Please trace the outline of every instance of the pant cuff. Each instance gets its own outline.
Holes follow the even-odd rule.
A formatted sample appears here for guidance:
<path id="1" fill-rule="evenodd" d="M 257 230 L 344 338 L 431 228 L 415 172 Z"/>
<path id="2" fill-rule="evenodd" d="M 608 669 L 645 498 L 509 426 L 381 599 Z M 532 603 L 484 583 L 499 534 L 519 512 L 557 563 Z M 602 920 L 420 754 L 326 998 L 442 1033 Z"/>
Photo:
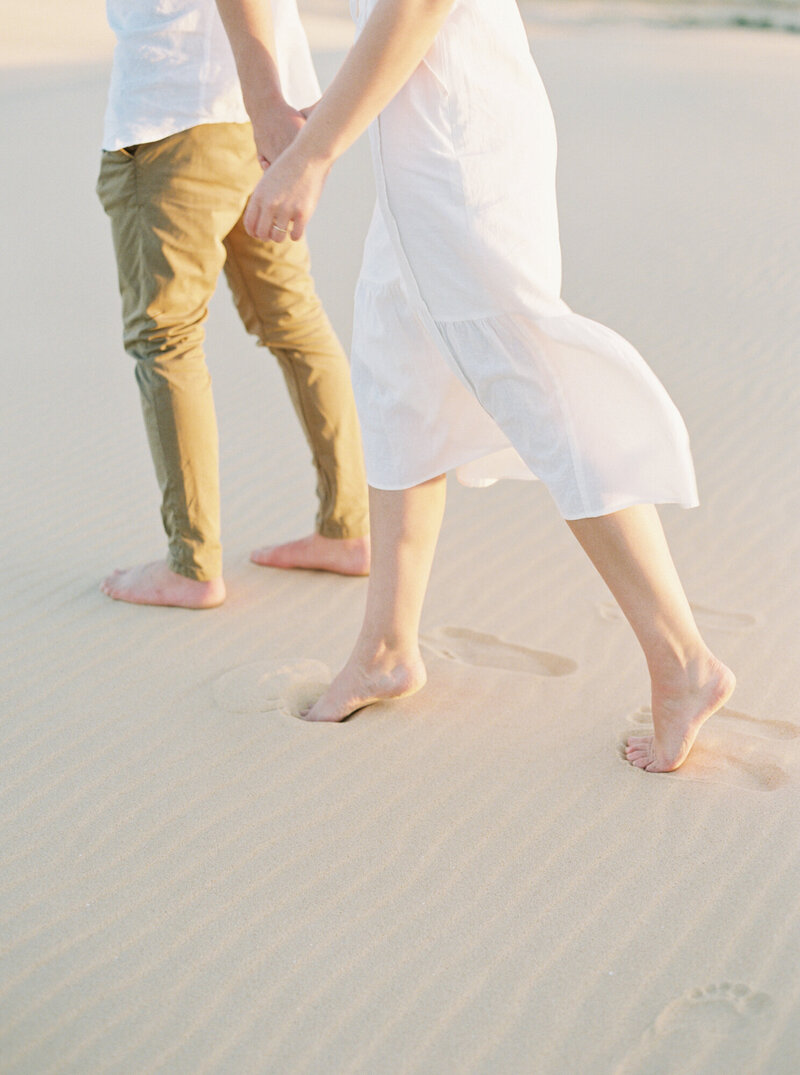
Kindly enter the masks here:
<path id="1" fill-rule="evenodd" d="M 316 532 L 324 537 L 336 539 L 355 539 L 369 536 L 369 516 L 350 521 L 327 520 L 323 522 L 317 521 Z"/>
<path id="2" fill-rule="evenodd" d="M 167 566 L 175 573 L 192 580 L 204 582 L 214 580 L 222 577 L 222 566 L 221 559 L 211 561 L 201 566 L 195 563 L 189 563 L 177 557 L 171 551 L 167 557 Z"/>

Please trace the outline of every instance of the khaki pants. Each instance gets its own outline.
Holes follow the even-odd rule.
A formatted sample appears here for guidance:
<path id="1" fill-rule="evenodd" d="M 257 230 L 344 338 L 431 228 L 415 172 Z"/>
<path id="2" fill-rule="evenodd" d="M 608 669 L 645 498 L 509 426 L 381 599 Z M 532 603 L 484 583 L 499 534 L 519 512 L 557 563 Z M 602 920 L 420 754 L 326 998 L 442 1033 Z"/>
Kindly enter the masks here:
<path id="1" fill-rule="evenodd" d="M 221 575 L 217 425 L 203 346 L 207 307 L 223 266 L 243 323 L 277 358 L 311 450 L 318 477 L 318 532 L 329 537 L 362 537 L 368 530 L 366 490 L 360 439 L 347 360 L 315 293 L 306 243 L 267 244 L 246 235 L 241 214 L 260 174 L 249 124 L 214 124 L 195 127 L 158 141 L 103 155 L 97 191 L 111 222 L 122 298 L 125 350 L 133 357 L 150 447 L 162 496 L 162 516 L 169 543 L 168 566 L 188 578 L 204 580 Z"/>

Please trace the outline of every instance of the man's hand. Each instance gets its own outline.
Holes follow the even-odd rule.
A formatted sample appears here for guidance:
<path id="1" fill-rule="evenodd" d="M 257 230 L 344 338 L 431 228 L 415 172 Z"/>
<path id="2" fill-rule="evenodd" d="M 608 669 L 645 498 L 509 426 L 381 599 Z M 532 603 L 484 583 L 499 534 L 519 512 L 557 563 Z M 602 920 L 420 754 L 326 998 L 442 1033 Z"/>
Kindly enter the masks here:
<path id="1" fill-rule="evenodd" d="M 287 238 L 297 241 L 303 236 L 306 225 L 316 208 L 330 166 L 316 161 L 309 162 L 294 147 L 289 149 L 267 168 L 252 194 L 244 218 L 245 228 L 251 236 L 280 243 Z"/>
<path id="2" fill-rule="evenodd" d="M 263 168 L 269 167 L 293 141 L 306 122 L 306 116 L 282 101 L 280 105 L 273 103 L 264 108 L 251 107 L 250 111 L 259 162 Z"/>

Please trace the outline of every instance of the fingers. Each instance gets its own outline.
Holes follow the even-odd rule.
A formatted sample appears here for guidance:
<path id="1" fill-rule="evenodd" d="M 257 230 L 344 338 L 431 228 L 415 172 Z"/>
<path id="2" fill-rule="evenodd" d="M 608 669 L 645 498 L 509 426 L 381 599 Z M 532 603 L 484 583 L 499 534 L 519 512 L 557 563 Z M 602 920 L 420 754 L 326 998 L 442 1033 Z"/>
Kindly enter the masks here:
<path id="1" fill-rule="evenodd" d="M 298 211 L 292 220 L 283 220 L 279 218 L 274 218 L 271 223 L 268 236 L 271 241 L 280 243 L 287 239 L 291 241 L 297 241 L 301 239 L 305 230 L 305 221 L 301 213 Z"/>
<path id="2" fill-rule="evenodd" d="M 301 239 L 305 230 L 305 220 L 298 214 L 292 222 L 290 233 L 290 236 L 293 241 L 297 241 Z"/>
<path id="3" fill-rule="evenodd" d="M 245 213 L 244 222 L 245 228 L 249 235 L 255 238 L 276 243 L 281 243 L 288 239 L 295 241 L 299 240 L 304 235 L 305 225 L 300 217 L 292 221 L 284 221 L 269 218 L 268 214 L 259 211 L 257 207 L 251 205 Z"/>
<path id="4" fill-rule="evenodd" d="M 296 241 L 302 238 L 305 228 L 305 223 L 300 213 L 292 220 L 287 220 L 280 216 L 270 216 L 270 210 L 263 211 L 254 206 L 250 206 L 245 214 L 244 222 L 246 230 L 252 237 L 276 243 L 281 243 L 287 240 Z"/>
<path id="5" fill-rule="evenodd" d="M 311 174 L 294 174 L 293 168 L 282 159 L 270 165 L 264 171 L 249 200 L 244 217 L 244 225 L 249 235 L 264 241 L 282 243 L 287 239 L 297 241 L 303 237 L 308 219 L 313 213 L 319 193 L 314 172 L 310 168 L 305 170 Z"/>
<path id="6" fill-rule="evenodd" d="M 251 198 L 244 215 L 244 223 L 245 229 L 251 237 L 264 239 L 268 237 L 262 234 L 262 212 L 258 203 L 254 198 Z M 267 226 L 269 226 L 270 220 L 266 219 Z"/>
<path id="7" fill-rule="evenodd" d="M 285 225 L 277 220 L 272 220 L 267 237 L 272 242 L 282 243 L 286 239 L 289 232 L 289 228 L 288 221 Z"/>
<path id="8" fill-rule="evenodd" d="M 251 237 L 260 239 L 264 241 L 281 242 L 286 238 L 289 232 L 289 222 L 281 218 L 273 206 L 268 204 L 263 207 L 258 198 L 254 195 L 250 200 L 244 215 L 244 225 L 247 232 Z"/>

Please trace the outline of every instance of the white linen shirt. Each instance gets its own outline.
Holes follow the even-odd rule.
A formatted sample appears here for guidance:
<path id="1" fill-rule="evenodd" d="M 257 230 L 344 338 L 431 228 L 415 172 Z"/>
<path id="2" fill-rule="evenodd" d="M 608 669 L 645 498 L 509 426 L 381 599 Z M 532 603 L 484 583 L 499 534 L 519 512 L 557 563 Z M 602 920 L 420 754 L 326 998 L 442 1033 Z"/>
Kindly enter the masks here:
<path id="1" fill-rule="evenodd" d="M 117 37 L 105 120 L 102 146 L 106 151 L 154 141 L 200 124 L 248 121 L 233 55 L 214 0 L 107 0 L 108 23 Z M 321 93 L 295 0 L 271 0 L 274 18 L 278 65 L 283 94 L 292 106 L 299 109 L 315 102 Z"/>

